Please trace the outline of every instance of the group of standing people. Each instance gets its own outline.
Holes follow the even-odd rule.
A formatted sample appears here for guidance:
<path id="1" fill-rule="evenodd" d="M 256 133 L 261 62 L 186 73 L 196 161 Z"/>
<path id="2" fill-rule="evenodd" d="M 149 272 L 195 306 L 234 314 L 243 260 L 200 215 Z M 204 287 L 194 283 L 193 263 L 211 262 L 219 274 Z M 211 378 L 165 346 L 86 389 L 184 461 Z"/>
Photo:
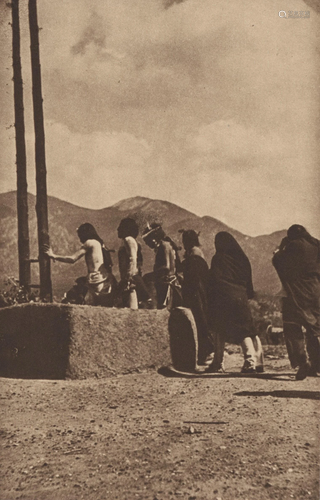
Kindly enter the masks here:
<path id="1" fill-rule="evenodd" d="M 197 326 L 199 350 L 198 355 L 198 365 L 209 365 L 206 372 L 224 372 L 223 362 L 225 342 L 241 345 L 244 356 L 243 373 L 263 372 L 263 353 L 260 339 L 256 334 L 248 300 L 253 298 L 253 290 L 251 266 L 247 257 L 234 237 L 230 233 L 223 231 L 216 234 L 215 241 L 216 252 L 212 259 L 210 270 L 200 247 L 199 236 L 194 230 L 182 231 L 182 239 L 185 250 L 185 255 L 182 264 L 183 279 L 182 286 L 183 305 L 191 309 Z"/>
<path id="2" fill-rule="evenodd" d="M 243 373 L 263 372 L 263 352 L 260 339 L 256 333 L 249 303 L 254 296 L 251 265 L 248 258 L 236 240 L 230 233 L 223 231 L 215 235 L 216 252 L 209 268 L 202 252 L 198 233 L 193 230 L 180 230 L 185 253 L 182 262 L 179 257 L 179 249 L 172 239 L 166 235 L 160 224 L 154 223 L 147 226 L 142 233 L 142 239 L 155 253 L 153 276 L 158 308 L 171 308 L 182 306 L 191 309 L 197 326 L 198 342 L 198 364 L 205 366 L 207 372 L 224 372 L 223 361 L 225 342 L 241 345 L 244 357 Z M 295 225 L 288 229 L 288 234 L 274 254 L 273 262 L 284 288 L 283 310 L 284 333 L 291 365 L 298 368 L 296 378 L 301 380 L 307 376 L 320 372 L 319 362 L 320 356 L 319 340 L 320 334 L 320 256 L 319 241 L 311 237 L 302 226 Z M 143 262 L 141 245 L 137 241 L 139 227 L 135 220 L 129 217 L 121 220 L 118 229 L 118 236 L 121 241 L 118 256 L 120 279 L 119 285 L 112 273 L 112 262 L 110 253 L 92 225 L 88 223 L 82 224 L 77 231 L 82 247 L 71 256 L 56 255 L 49 246 L 43 249 L 50 258 L 63 262 L 72 263 L 85 256 L 88 272 L 83 303 L 90 305 L 122 306 L 137 310 L 142 303 L 147 307 L 152 301 L 142 275 Z M 302 327 L 306 329 L 306 347 Z"/>
<path id="3" fill-rule="evenodd" d="M 152 301 L 149 291 L 142 277 L 142 269 L 143 261 L 141 245 L 137 241 L 137 237 L 139 233 L 139 228 L 135 220 L 128 218 L 124 218 L 120 223 L 118 230 L 118 236 L 121 240 L 121 245 L 118 252 L 118 256 L 120 276 L 119 290 L 121 299 L 120 305 L 134 309 L 138 309 L 141 303 L 145 306 L 151 305 Z M 170 309 L 181 304 L 181 286 L 179 282 L 177 273 L 180 266 L 180 261 L 177 247 L 171 238 L 166 235 L 160 224 L 155 223 L 147 226 L 143 232 L 142 237 L 144 241 L 155 253 L 155 261 L 153 271 L 157 302 L 157 308 L 161 309 L 166 307 Z"/>
<path id="4" fill-rule="evenodd" d="M 69 256 L 56 254 L 49 245 L 45 245 L 43 250 L 52 260 L 67 263 L 75 263 L 84 256 L 87 266 L 87 275 L 85 280 L 79 277 L 76 281 L 76 286 L 71 290 L 70 299 L 73 292 L 80 292 L 80 303 L 88 305 L 118 306 L 136 309 L 142 304 L 147 307 L 152 305 L 152 299 L 148 289 L 142 277 L 142 271 L 143 259 L 141 246 L 137 239 L 139 228 L 137 222 L 133 219 L 128 217 L 121 220 L 117 232 L 121 242 L 118 252 L 118 259 L 120 279 L 119 284 L 112 272 L 112 260 L 110 255 L 113 250 L 108 249 L 92 224 L 86 222 L 78 227 L 77 233 L 82 245 L 75 253 Z M 181 287 L 178 282 L 177 271 L 180 264 L 177 245 L 164 233 L 161 225 L 154 223 L 146 228 L 142 236 L 147 245 L 155 251 L 154 276 L 158 308 L 181 306 Z"/>

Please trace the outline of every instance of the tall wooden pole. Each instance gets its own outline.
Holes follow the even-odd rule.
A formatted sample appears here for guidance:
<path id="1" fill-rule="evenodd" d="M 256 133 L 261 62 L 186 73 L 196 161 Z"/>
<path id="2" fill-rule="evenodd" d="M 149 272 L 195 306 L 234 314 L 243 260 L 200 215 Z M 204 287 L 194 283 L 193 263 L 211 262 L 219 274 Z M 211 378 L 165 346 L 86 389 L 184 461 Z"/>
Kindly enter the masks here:
<path id="1" fill-rule="evenodd" d="M 50 266 L 50 260 L 48 256 L 43 253 L 43 245 L 49 245 L 48 217 L 47 200 L 46 171 L 45 152 L 45 140 L 43 110 L 43 104 L 41 82 L 41 73 L 39 43 L 39 32 L 37 16 L 37 4 L 36 0 L 29 0 L 29 22 L 31 46 L 32 85 L 34 120 L 35 138 L 36 185 L 37 189 L 37 196 L 36 209 L 38 225 L 39 260 L 40 276 L 40 299 L 48 301 L 52 301 L 52 290 Z"/>
<path id="2" fill-rule="evenodd" d="M 15 125 L 16 157 L 17 185 L 17 208 L 18 230 L 18 245 L 19 267 L 19 282 L 28 292 L 30 289 L 30 261 L 28 215 L 27 171 L 26 160 L 25 130 L 24 117 L 23 92 L 23 86 L 21 65 L 20 42 L 19 0 L 12 0 L 11 6 L 12 10 L 12 47 L 13 69 L 14 97 Z"/>

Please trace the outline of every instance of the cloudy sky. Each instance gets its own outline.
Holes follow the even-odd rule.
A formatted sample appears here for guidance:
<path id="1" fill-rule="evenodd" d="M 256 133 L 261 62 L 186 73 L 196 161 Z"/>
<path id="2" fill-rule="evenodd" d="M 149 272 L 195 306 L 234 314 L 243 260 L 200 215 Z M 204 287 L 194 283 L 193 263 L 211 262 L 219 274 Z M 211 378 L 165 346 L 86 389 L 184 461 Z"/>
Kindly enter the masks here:
<path id="1" fill-rule="evenodd" d="M 247 234 L 254 235 L 268 233 L 298 223 L 305 224 L 314 235 L 320 237 L 319 218 L 319 71 L 317 64 L 319 41 L 319 11 L 316 0 L 270 0 L 266 2 L 259 0 L 184 0 L 56 0 L 38 0 L 38 10 L 45 122 L 48 194 L 88 208 L 103 208 L 125 198 L 139 195 L 173 202 L 199 215 L 210 215 Z M 13 118 L 10 9 L 0 0 L 1 35 L 0 75 L 1 93 L 0 139 L 1 155 L 0 193 L 15 189 L 15 148 Z M 29 190 L 35 194 L 31 86 L 27 1 L 22 1 L 20 16 L 29 180 Z M 311 13 L 309 18 L 288 18 L 291 10 Z M 287 19 L 279 17 L 279 10 L 287 12 Z"/>

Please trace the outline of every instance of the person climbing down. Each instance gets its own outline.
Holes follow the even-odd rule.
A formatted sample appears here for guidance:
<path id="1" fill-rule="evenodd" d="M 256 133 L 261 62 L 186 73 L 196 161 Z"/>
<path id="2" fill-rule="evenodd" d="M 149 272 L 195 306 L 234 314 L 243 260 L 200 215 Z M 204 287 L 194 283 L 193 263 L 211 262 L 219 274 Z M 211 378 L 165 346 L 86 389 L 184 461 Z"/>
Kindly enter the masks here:
<path id="1" fill-rule="evenodd" d="M 208 300 L 210 320 L 214 334 L 215 353 L 213 362 L 208 371 L 213 372 L 224 371 L 223 360 L 225 342 L 240 344 L 244 355 L 244 362 L 241 372 L 246 373 L 263 372 L 263 353 L 260 339 L 255 332 L 248 300 L 253 298 L 254 294 L 252 280 L 252 274 L 250 262 L 238 243 L 230 233 L 222 231 L 218 233 L 215 238 L 216 253 L 212 259 L 208 283 Z"/>
<path id="2" fill-rule="evenodd" d="M 112 273 L 112 262 L 109 250 L 105 246 L 103 241 L 97 233 L 93 225 L 89 223 L 83 223 L 77 230 L 78 236 L 82 245 L 80 249 L 70 256 L 64 256 L 55 254 L 49 245 L 44 246 L 43 250 L 52 260 L 70 264 L 77 262 L 80 258 L 85 257 L 87 268 L 87 273 L 86 282 L 88 288 L 84 300 L 85 305 L 102 305 L 101 300 L 103 295 L 108 295 L 111 299 L 109 302 L 111 307 L 112 299 L 116 286 L 116 281 Z"/>

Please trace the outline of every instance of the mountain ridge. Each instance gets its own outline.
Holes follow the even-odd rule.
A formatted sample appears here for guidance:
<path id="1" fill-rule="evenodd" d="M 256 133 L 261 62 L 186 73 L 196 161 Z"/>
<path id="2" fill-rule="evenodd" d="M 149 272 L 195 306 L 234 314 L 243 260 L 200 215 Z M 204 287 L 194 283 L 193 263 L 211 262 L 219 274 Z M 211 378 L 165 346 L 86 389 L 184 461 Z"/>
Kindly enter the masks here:
<path id="1" fill-rule="evenodd" d="M 137 219 L 141 232 L 146 224 L 156 220 L 162 223 L 166 232 L 182 247 L 180 229 L 193 229 L 200 232 L 200 240 L 205 257 L 209 265 L 214 252 L 214 238 L 216 233 L 220 231 L 228 231 L 234 236 L 247 254 L 252 264 L 254 285 L 256 290 L 266 293 L 276 293 L 281 286 L 271 262 L 273 252 L 285 234 L 284 230 L 277 231 L 268 235 L 248 236 L 216 219 L 210 216 L 199 216 L 170 202 L 138 196 L 122 200 L 111 206 L 100 209 L 90 209 L 78 206 L 55 197 L 48 196 L 48 211 L 50 239 L 54 251 L 63 255 L 69 255 L 79 248 L 79 241 L 77 236 L 76 229 L 81 223 L 91 222 L 108 247 L 117 250 L 120 244 L 117 234 L 117 228 L 121 219 L 128 216 Z M 16 190 L 0 194 L 0 224 L 1 238 L 0 245 L 2 256 L 0 267 L 0 280 L 5 279 L 8 275 L 18 277 L 18 271 Z M 59 297 L 72 286 L 75 278 L 86 273 L 86 267 L 83 259 L 73 265 L 58 263 L 52 265 L 52 278 L 55 295 Z M 30 250 L 31 259 L 38 255 L 37 230 L 37 224 L 35 208 L 36 198 L 31 192 L 28 196 L 29 216 Z M 154 255 L 153 251 L 147 247 L 139 236 L 139 240 L 142 245 L 144 260 L 144 273 L 151 272 L 153 267 Z M 33 264 L 34 283 L 38 279 L 37 266 Z M 118 275 L 116 254 L 114 254 L 114 273 Z"/>

